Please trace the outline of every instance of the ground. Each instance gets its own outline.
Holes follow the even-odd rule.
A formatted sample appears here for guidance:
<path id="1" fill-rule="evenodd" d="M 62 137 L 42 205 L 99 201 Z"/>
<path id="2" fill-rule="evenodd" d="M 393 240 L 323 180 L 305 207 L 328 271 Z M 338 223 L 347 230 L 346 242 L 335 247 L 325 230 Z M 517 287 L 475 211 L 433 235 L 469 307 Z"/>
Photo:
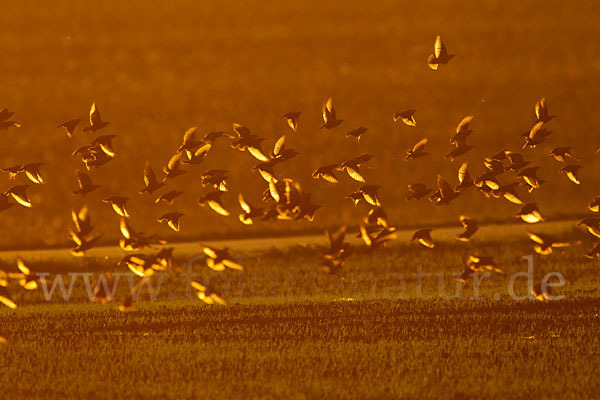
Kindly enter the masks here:
<path id="1" fill-rule="evenodd" d="M 9 372 L 0 376 L 0 385 L 8 396 L 126 398 L 143 396 L 179 398 L 220 395 L 225 398 L 575 398 L 595 398 L 600 385 L 595 376 L 600 358 L 600 303 L 597 262 L 582 258 L 583 249 L 593 243 L 585 237 L 572 232 L 564 237 L 583 242 L 546 256 L 534 255 L 534 279 L 536 283 L 548 272 L 561 272 L 567 281 L 553 293 L 565 297 L 561 300 L 546 302 L 511 299 L 507 284 L 514 273 L 528 270 L 523 256 L 532 254 L 530 243 L 523 239 L 467 244 L 440 241 L 434 251 L 399 241 L 375 253 L 359 246 L 337 277 L 320 271 L 314 245 L 235 253 L 247 270 L 217 273 L 207 270 L 198 257 L 193 264 L 194 279 L 211 283 L 229 302 L 229 306 L 209 306 L 187 296 L 185 265 L 195 254 L 182 252 L 174 259 L 175 270 L 153 280 L 154 302 L 145 290 L 136 304 L 138 310 L 127 313 L 117 311 L 114 304 L 90 304 L 82 277 L 76 282 L 70 301 L 63 300 L 59 292 L 46 302 L 41 289 L 34 293 L 12 290 L 21 308 L 0 310 L 0 333 L 10 342 L 0 348 L 0 364 L 9 366 Z M 482 282 L 476 299 L 472 281 L 458 293 L 454 274 L 461 271 L 461 260 L 469 250 L 494 257 L 505 273 L 496 273 Z M 48 269 L 82 271 L 71 259 L 61 258 L 47 264 Z M 87 270 L 96 274 L 108 269 L 106 259 L 87 260 Z M 518 278 L 514 295 L 526 296 L 527 278 Z M 423 278 L 419 285 L 419 264 Z M 126 289 L 125 279 L 118 289 Z"/>

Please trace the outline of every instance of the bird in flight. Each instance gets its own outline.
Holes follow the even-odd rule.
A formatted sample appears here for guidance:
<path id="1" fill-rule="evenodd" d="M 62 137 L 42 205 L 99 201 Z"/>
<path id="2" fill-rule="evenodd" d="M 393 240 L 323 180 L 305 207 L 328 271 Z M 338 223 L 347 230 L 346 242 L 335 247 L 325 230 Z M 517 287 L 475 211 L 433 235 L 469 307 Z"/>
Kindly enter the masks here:
<path id="1" fill-rule="evenodd" d="M 72 138 L 76 127 L 81 121 L 81 118 L 76 118 L 78 119 L 73 119 L 65 122 L 57 126 L 57 129 L 64 128 L 69 138 Z"/>
<path id="2" fill-rule="evenodd" d="M 167 225 L 173 230 L 177 232 L 179 232 L 180 231 L 179 220 L 181 217 L 185 215 L 185 214 L 178 212 L 170 212 L 161 216 L 156 220 L 159 222 L 167 222 Z"/>
<path id="3" fill-rule="evenodd" d="M 93 183 L 89 175 L 79 170 L 76 170 L 76 174 L 79 186 L 79 189 L 72 191 L 72 195 L 80 195 L 84 196 L 95 190 L 101 186 Z"/>
<path id="4" fill-rule="evenodd" d="M 335 110 L 332 101 L 331 96 L 322 107 L 322 115 L 324 123 L 320 128 L 332 129 L 336 127 L 341 124 L 344 120 L 339 120 L 337 119 Z"/>
<path id="5" fill-rule="evenodd" d="M 295 132 L 296 132 L 298 127 L 299 117 L 301 114 L 301 112 L 288 112 L 282 116 L 287 122 L 288 126 Z"/>
<path id="6" fill-rule="evenodd" d="M 91 106 L 90 110 L 89 115 L 90 126 L 84 128 L 83 131 L 86 132 L 95 132 L 109 125 L 109 123 L 102 120 L 99 110 L 98 110 L 95 101 Z"/>
<path id="7" fill-rule="evenodd" d="M 144 169 L 144 179 L 145 187 L 138 192 L 141 194 L 151 194 L 166 184 L 162 181 L 158 181 L 149 162 L 147 162 Z"/>
<path id="8" fill-rule="evenodd" d="M 409 109 L 404 111 L 395 113 L 393 117 L 393 121 L 396 122 L 400 120 L 406 125 L 412 127 L 416 126 L 416 121 L 414 115 L 417 111 L 413 109 Z"/>
<path id="9" fill-rule="evenodd" d="M 437 70 L 440 64 L 447 64 L 455 55 L 448 54 L 445 45 L 442 40 L 439 34 L 436 38 L 434 45 L 434 53 L 428 56 L 427 62 L 429 67 L 433 70 Z"/>
<path id="10" fill-rule="evenodd" d="M 434 248 L 435 246 L 431 236 L 431 232 L 434 230 L 430 228 L 425 228 L 419 230 L 415 232 L 414 233 L 411 239 L 411 241 L 415 241 L 424 246 L 428 248 Z"/>

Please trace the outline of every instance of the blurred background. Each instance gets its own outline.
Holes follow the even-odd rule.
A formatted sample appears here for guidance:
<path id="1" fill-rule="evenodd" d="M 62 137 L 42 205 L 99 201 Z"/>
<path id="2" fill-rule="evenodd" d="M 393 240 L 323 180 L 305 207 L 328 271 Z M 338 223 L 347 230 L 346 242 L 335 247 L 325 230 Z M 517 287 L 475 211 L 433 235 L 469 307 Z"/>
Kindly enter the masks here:
<path id="1" fill-rule="evenodd" d="M 554 134 L 536 150 L 522 150 L 525 157 L 541 167 L 538 175 L 549 182 L 541 190 L 525 196 L 527 201 L 537 201 L 543 213 L 554 218 L 585 213 L 587 201 L 598 194 L 597 94 L 600 86 L 599 3 L 595 1 L 421 1 L 242 1 L 104 1 L 95 3 L 59 0 L 47 3 L 26 0 L 5 2 L 0 18 L 0 108 L 8 107 L 23 127 L 1 132 L 0 167 L 41 161 L 46 185 L 31 185 L 29 193 L 34 206 L 30 209 L 18 206 L 1 213 L 0 247 L 66 246 L 71 209 L 89 204 L 92 220 L 106 243 L 118 239 L 118 217 L 102 199 L 110 195 L 128 195 L 132 226 L 171 240 L 308 232 L 339 224 L 356 225 L 369 208 L 363 205 L 356 208 L 344 197 L 361 186 L 343 174 L 338 186 L 310 177 L 318 166 L 341 162 L 366 152 L 375 155 L 366 174 L 367 182 L 382 185 L 381 198 L 391 221 L 401 227 L 456 223 L 461 212 L 479 220 L 512 220 L 520 207 L 470 191 L 446 207 L 438 207 L 426 200 L 406 202 L 407 183 L 422 182 L 433 188 L 438 172 L 454 186 L 461 161 L 469 161 L 472 175 L 484 173 L 482 159 L 504 149 L 519 151 L 524 141 L 518 136 L 533 126 L 535 102 L 545 95 L 550 114 L 558 116 L 547 125 Z M 200 137 L 213 130 L 231 131 L 233 121 L 249 127 L 253 133 L 266 137 L 265 150 L 283 133 L 300 155 L 277 168 L 280 175 L 296 178 L 321 206 L 313 223 L 266 223 L 245 227 L 238 220 L 237 194 L 258 205 L 266 183 L 249 169 L 257 163 L 249 154 L 231 149 L 227 140 L 219 140 L 203 164 L 186 168 L 188 173 L 169 183 L 169 188 L 186 191 L 173 205 L 155 205 L 152 197 L 140 195 L 145 161 L 150 161 L 157 175 L 180 144 L 185 129 L 197 125 Z M 82 132 L 94 100 L 109 126 L 98 133 L 119 135 L 112 143 L 118 158 L 89 174 L 102 187 L 84 199 L 70 195 L 76 187 L 75 169 L 84 169 L 80 159 L 69 154 L 98 135 Z M 199 173 L 211 168 L 230 169 L 230 191 L 222 197 L 233 216 L 226 218 L 196 204 L 198 196 L 210 190 L 199 185 Z M 473 113 L 471 143 L 476 149 L 452 163 L 442 156 L 452 150 L 449 140 L 460 119 Z M 584 166 L 579 187 L 558 172 L 563 166 L 547 155 L 553 147 L 570 145 Z M 446 66 L 432 72 L 425 62 L 439 33 L 454 59 Z M 331 96 L 342 125 L 331 131 L 321 130 L 321 105 Z M 405 162 L 405 151 L 424 136 L 430 140 L 428 157 Z M 157 217 L 171 210 L 183 212 L 180 234 L 155 221 Z M 392 114 L 409 108 L 417 109 L 415 128 L 392 122 Z M 280 116 L 289 111 L 302 111 L 298 132 L 293 133 Z M 84 118 L 72 140 L 57 125 L 72 118 Z M 370 128 L 359 144 L 344 135 L 361 125 Z M 1 174 L 0 189 L 28 181 L 24 175 L 13 181 Z"/>

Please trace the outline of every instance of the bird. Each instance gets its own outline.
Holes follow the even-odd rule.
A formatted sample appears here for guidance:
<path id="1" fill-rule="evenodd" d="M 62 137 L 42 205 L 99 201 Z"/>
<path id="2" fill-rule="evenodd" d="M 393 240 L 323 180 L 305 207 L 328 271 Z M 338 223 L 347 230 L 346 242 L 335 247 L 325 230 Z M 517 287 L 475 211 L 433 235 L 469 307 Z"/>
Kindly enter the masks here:
<path id="1" fill-rule="evenodd" d="M 408 185 L 408 189 L 410 193 L 406 198 L 406 200 L 416 199 L 418 200 L 426 196 L 434 190 L 429 188 L 424 184 L 420 183 L 414 183 Z"/>
<path id="2" fill-rule="evenodd" d="M 75 243 L 75 247 L 71 249 L 71 254 L 75 256 L 83 256 L 87 250 L 91 249 L 101 237 L 101 235 L 91 237 L 87 237 L 93 228 L 89 225 L 82 225 L 85 223 L 89 224 L 89 219 L 87 223 L 82 218 L 81 214 L 84 210 L 87 214 L 87 208 L 83 208 L 78 215 L 73 210 L 73 219 L 75 226 L 75 230 L 68 230 L 72 241 Z"/>
<path id="3" fill-rule="evenodd" d="M 248 225 L 253 224 L 254 220 L 263 217 L 265 213 L 263 208 L 256 207 L 246 201 L 241 193 L 240 193 L 238 197 L 238 201 L 243 212 L 239 214 L 239 219 L 243 224 Z"/>
<path id="4" fill-rule="evenodd" d="M 269 159 L 268 159 L 267 163 L 271 163 L 274 165 L 288 160 L 300 154 L 295 151 L 295 150 L 290 148 L 286 148 L 285 144 L 286 142 L 286 135 L 282 135 L 275 143 L 273 149 L 269 155 Z"/>
<path id="5" fill-rule="evenodd" d="M 600 210 L 600 196 L 596 196 L 588 205 L 589 210 L 593 212 L 599 212 Z"/>
<path id="6" fill-rule="evenodd" d="M 209 151 L 212 146 L 211 144 L 205 144 L 199 147 L 194 151 L 186 151 L 188 159 L 186 160 L 182 160 L 181 163 L 186 164 L 193 165 L 197 165 L 202 163 L 205 159 Z"/>
<path id="7" fill-rule="evenodd" d="M 6 287 L 4 287 L 0 286 L 0 303 L 4 304 L 6 306 L 11 309 L 16 309 L 17 305 L 14 301 L 10 296 Z"/>
<path id="8" fill-rule="evenodd" d="M 322 107 L 322 115 L 324 123 L 320 128 L 332 129 L 336 127 L 341 124 L 344 120 L 339 120 L 337 119 L 335 110 L 333 106 L 332 98 L 330 97 Z"/>
<path id="9" fill-rule="evenodd" d="M 549 285 L 544 285 L 547 287 L 543 288 L 541 282 L 532 286 L 530 290 L 530 294 L 534 300 L 536 300 L 544 302 L 549 301 L 552 297 L 548 290 L 550 289 Z"/>
<path id="10" fill-rule="evenodd" d="M 511 170 L 515 172 L 516 173 L 530 164 L 530 162 L 525 160 L 521 154 L 515 152 L 509 151 L 505 151 L 504 153 L 511 163 L 506 167 L 507 170 Z"/>
<path id="11" fill-rule="evenodd" d="M 535 148 L 539 144 L 545 141 L 546 139 L 552 132 L 547 130 L 543 128 L 544 122 L 540 121 L 533 126 L 529 132 L 522 135 L 525 139 L 525 144 L 523 145 L 523 149 L 528 148 L 526 147 Z"/>
<path id="12" fill-rule="evenodd" d="M 517 173 L 517 177 L 521 177 L 525 183 L 529 186 L 529 193 L 535 189 L 540 188 L 545 181 L 537 177 L 537 171 L 540 167 L 535 166 L 533 167 L 529 167 Z"/>
<path id="13" fill-rule="evenodd" d="M 456 55 L 451 55 L 447 54 L 447 51 L 445 45 L 442 40 L 439 34 L 436 38 L 434 45 L 434 53 L 430 55 L 427 60 L 428 66 L 433 70 L 437 70 L 440 64 L 446 64 Z"/>
<path id="14" fill-rule="evenodd" d="M 371 226 L 367 226 L 363 224 L 360 224 L 358 237 L 362 239 L 366 246 L 371 249 L 375 249 L 381 246 L 386 246 L 389 241 L 396 238 L 396 228 L 390 227 Z"/>
<path id="15" fill-rule="evenodd" d="M 428 141 L 425 137 L 418 142 L 410 149 L 407 150 L 407 155 L 404 160 L 408 160 L 415 159 L 421 157 L 426 156 L 428 153 L 424 151 L 426 145 L 427 145 Z"/>
<path id="16" fill-rule="evenodd" d="M 502 274 L 505 272 L 500 268 L 499 268 L 496 262 L 492 256 L 481 256 L 477 254 L 469 254 L 465 264 L 467 268 L 474 272 L 481 272 L 486 270 L 496 272 Z"/>
<path id="17" fill-rule="evenodd" d="M 126 206 L 126 202 L 130 199 L 128 197 L 120 196 L 111 196 L 102 200 L 104 202 L 110 204 L 115 212 L 120 216 L 125 218 L 129 218 L 129 214 Z"/>
<path id="18" fill-rule="evenodd" d="M 368 225 L 375 225 L 380 226 L 384 228 L 389 228 L 388 218 L 386 213 L 382 206 L 377 206 L 370 209 L 368 213 L 363 219 L 364 223 Z"/>
<path id="19" fill-rule="evenodd" d="M 149 162 L 147 162 L 144 169 L 144 179 L 145 187 L 138 192 L 141 194 L 151 194 L 165 185 L 165 183 L 157 180 L 155 175 Z"/>
<path id="20" fill-rule="evenodd" d="M 199 283 L 195 281 L 191 281 L 191 285 L 196 291 L 197 297 L 205 303 L 210 305 L 217 304 L 223 305 L 227 305 L 227 301 L 218 294 L 207 286 Z"/>
<path id="21" fill-rule="evenodd" d="M 453 200 L 460 195 L 460 192 L 456 192 L 449 184 L 448 182 L 439 175 L 438 176 L 438 188 L 439 198 L 436 198 L 436 205 L 444 205 L 449 204 Z"/>
<path id="22" fill-rule="evenodd" d="M 73 119 L 65 122 L 57 126 L 57 129 L 64 128 L 65 128 L 68 137 L 72 139 L 76 126 L 81 122 L 81 118 L 76 118 L 78 119 Z"/>
<path id="23" fill-rule="evenodd" d="M 181 217 L 185 215 L 185 214 L 178 212 L 170 212 L 165 214 L 164 214 L 157 219 L 158 222 L 167 222 L 167 225 L 172 229 L 177 232 L 179 232 L 180 231 L 179 220 Z"/>
<path id="24" fill-rule="evenodd" d="M 498 189 L 492 190 L 492 195 L 497 198 L 503 197 L 510 202 L 514 204 L 523 205 L 524 203 L 523 201 L 516 191 L 516 187 L 520 185 L 519 181 L 506 184 L 498 186 Z"/>
<path id="25" fill-rule="evenodd" d="M 578 170 L 583 167 L 581 165 L 571 164 L 569 164 L 560 170 L 561 173 L 565 173 L 569 180 L 573 182 L 578 185 L 581 183 L 576 174 L 577 174 Z"/>
<path id="26" fill-rule="evenodd" d="M 430 228 L 425 228 L 419 230 L 414 233 L 411 239 L 411 241 L 415 241 L 424 246 L 428 248 L 434 248 L 435 246 L 431 236 L 431 232 L 434 230 Z"/>
<path id="27" fill-rule="evenodd" d="M 572 243 L 565 242 L 561 242 L 556 240 L 551 236 L 546 234 L 536 233 L 526 229 L 526 233 L 530 240 L 534 241 L 534 251 L 539 254 L 546 255 L 552 253 L 553 248 L 569 247 Z"/>
<path id="28" fill-rule="evenodd" d="M 214 169 L 203 172 L 201 175 L 201 182 L 202 186 L 210 185 L 219 191 L 224 192 L 228 191 L 226 179 L 227 179 L 226 173 L 230 171 L 227 170 L 217 169 Z"/>
<path id="29" fill-rule="evenodd" d="M 468 137 L 473 131 L 469 129 L 470 124 L 473 119 L 473 115 L 467 115 L 460 121 L 456 128 L 456 134 L 452 136 L 450 140 L 450 144 L 455 144 L 457 148 L 462 145 L 466 145 L 466 141 Z"/>
<path id="30" fill-rule="evenodd" d="M 197 126 L 193 126 L 185 131 L 183 136 L 182 143 L 177 151 L 180 152 L 186 152 L 191 151 L 204 144 L 204 142 L 196 139 Z"/>
<path id="31" fill-rule="evenodd" d="M 541 213 L 536 203 L 529 203 L 524 205 L 521 209 L 516 215 L 520 218 L 525 222 L 531 224 L 540 222 L 545 221 L 545 217 Z"/>
<path id="32" fill-rule="evenodd" d="M 2 171 L 7 172 L 9 175 L 9 179 L 12 180 L 16 179 L 19 174 L 24 171 L 23 169 L 23 165 L 20 164 L 12 166 L 3 168 L 2 167 Z"/>
<path id="33" fill-rule="evenodd" d="M 301 114 L 301 112 L 289 112 L 283 115 L 282 114 L 282 118 L 286 120 L 289 127 L 295 132 L 296 132 L 298 127 L 299 117 Z"/>
<path id="34" fill-rule="evenodd" d="M 561 162 L 565 162 L 566 158 L 568 157 L 576 161 L 580 161 L 571 153 L 571 147 L 569 146 L 564 146 L 566 147 L 562 147 L 554 148 L 550 153 L 550 154 L 556 161 Z"/>
<path id="35" fill-rule="evenodd" d="M 100 186 L 93 183 L 89 175 L 79 170 L 75 170 L 76 174 L 79 185 L 79 188 L 71 192 L 74 195 L 80 195 L 84 196 L 99 188 Z"/>
<path id="36" fill-rule="evenodd" d="M 73 223 L 75 227 L 75 231 L 82 236 L 86 236 L 90 234 L 94 228 L 91 223 L 91 219 L 89 215 L 88 206 L 84 206 L 77 212 L 73 209 L 71 213 Z"/>
<path id="37" fill-rule="evenodd" d="M 228 268 L 235 270 L 244 270 L 243 266 L 233 259 L 229 253 L 228 248 L 219 249 L 203 245 L 203 252 L 206 256 L 206 263 L 208 267 L 216 271 L 222 271 Z"/>
<path id="38" fill-rule="evenodd" d="M 461 215 L 459 219 L 461 224 L 465 230 L 455 236 L 457 240 L 463 241 L 467 241 L 477 232 L 478 228 L 478 224 L 472 219 L 466 216 Z"/>
<path id="39" fill-rule="evenodd" d="M 169 160 L 167 164 L 163 169 L 165 176 L 163 180 L 163 184 L 167 179 L 172 179 L 176 177 L 186 173 L 186 171 L 180 168 L 181 158 L 181 153 L 175 153 Z"/>
<path id="40" fill-rule="evenodd" d="M 93 146 L 99 146 L 105 154 L 110 157 L 114 158 L 116 154 L 115 153 L 112 147 L 112 140 L 118 136 L 116 135 L 103 135 L 95 138 L 90 144 Z"/>
<path id="41" fill-rule="evenodd" d="M 169 204 L 173 204 L 174 200 L 184 192 L 177 190 L 172 190 L 165 193 L 164 193 L 155 200 L 155 203 L 159 203 L 160 201 L 164 201 L 168 203 Z"/>
<path id="42" fill-rule="evenodd" d="M 600 238 L 600 218 L 592 217 L 594 218 L 586 218 L 582 220 L 578 223 L 578 226 L 584 225 L 587 229 L 589 233 L 598 238 Z"/>
<path id="43" fill-rule="evenodd" d="M 26 264 L 24 260 L 20 257 L 17 257 L 17 267 L 21 274 L 19 281 L 20 286 L 29 291 L 36 290 L 38 287 L 38 278 L 37 274 L 32 271 Z"/>
<path id="44" fill-rule="evenodd" d="M 30 181 L 36 184 L 43 184 L 44 180 L 42 176 L 41 175 L 39 170 L 42 165 L 42 163 L 31 163 L 23 165 L 22 171 L 23 170 Z"/>
<path id="45" fill-rule="evenodd" d="M 330 164 L 318 168 L 318 169 L 313 172 L 312 176 L 315 180 L 321 178 L 326 181 L 332 183 L 339 183 L 338 179 L 335 174 L 335 170 L 340 168 L 340 164 Z"/>
<path id="46" fill-rule="evenodd" d="M 146 235 L 143 233 L 133 229 L 126 218 L 122 217 L 120 221 L 120 231 L 123 237 L 120 239 L 119 244 L 122 249 L 128 251 L 138 250 L 155 245 L 163 245 L 167 243 L 163 240 L 159 239 L 153 235 Z"/>
<path id="47" fill-rule="evenodd" d="M 0 110 L 0 122 L 5 121 L 13 115 L 14 115 L 14 112 L 9 111 L 7 108 L 2 108 L 4 109 Z"/>
<path id="48" fill-rule="evenodd" d="M 407 110 L 400 112 L 395 113 L 393 117 L 393 121 L 396 122 L 400 119 L 405 125 L 413 127 L 416 126 L 416 121 L 414 115 L 417 111 L 413 109 L 407 109 Z"/>
<path id="49" fill-rule="evenodd" d="M 111 271 L 100 275 L 91 286 L 93 288 L 91 302 L 97 303 L 106 304 L 110 302 L 114 299 L 114 294 L 118 280 L 114 278 Z"/>
<path id="50" fill-rule="evenodd" d="M 535 111 L 536 121 L 539 122 L 547 122 L 551 120 L 554 116 L 549 115 L 546 103 L 546 101 L 545 97 L 542 97 L 535 105 Z"/>
<path id="51" fill-rule="evenodd" d="M 382 187 L 378 185 L 362 185 L 356 192 L 362 194 L 365 201 L 371 205 L 376 207 L 380 207 L 381 203 L 378 197 L 378 190 Z"/>
<path id="52" fill-rule="evenodd" d="M 357 143 L 360 143 L 360 138 L 361 140 L 362 135 L 368 131 L 368 128 L 361 126 L 357 128 L 346 133 L 346 137 L 353 137 L 356 139 Z"/>
<path id="53" fill-rule="evenodd" d="M 7 119 L 9 118 L 15 113 L 10 111 L 6 108 L 3 108 L 0 112 L 0 130 L 9 130 L 7 129 L 11 127 L 15 127 L 17 128 L 21 127 L 21 124 L 15 121 L 9 120 Z"/>
<path id="54" fill-rule="evenodd" d="M 277 163 L 276 161 L 272 159 L 267 162 L 262 162 L 254 166 L 251 170 L 253 172 L 258 172 L 261 176 L 267 183 L 271 180 L 276 178 L 274 168 Z"/>
<path id="55" fill-rule="evenodd" d="M 32 207 L 32 204 L 28 197 L 27 192 L 29 185 L 15 185 L 8 189 L 4 194 L 9 195 L 19 204 L 25 207 L 30 208 Z"/>
<path id="56" fill-rule="evenodd" d="M 95 132 L 109 125 L 109 123 L 102 120 L 99 110 L 98 110 L 95 102 L 93 102 L 91 106 L 89 114 L 90 126 L 84 128 L 83 131 L 86 132 Z"/>
<path id="57" fill-rule="evenodd" d="M 595 259 L 600 259 L 600 241 L 597 241 L 593 247 L 584 254 L 584 255 L 586 258 Z"/>
<path id="58" fill-rule="evenodd" d="M 471 177 L 468 168 L 468 162 L 464 162 L 458 170 L 458 178 L 459 184 L 455 186 L 454 191 L 457 192 L 461 192 L 473 186 L 474 186 L 474 181 Z"/>
<path id="59" fill-rule="evenodd" d="M 344 242 L 346 231 L 346 226 L 342 226 L 337 232 L 332 233 L 328 230 L 325 230 L 325 234 L 328 246 L 320 252 L 321 262 L 321 269 L 328 274 L 337 274 L 341 269 L 345 261 L 352 253 L 352 248 L 349 243 Z"/>
<path id="60" fill-rule="evenodd" d="M 202 206 L 208 205 L 209 207 L 217 213 L 223 216 L 227 216 L 231 214 L 226 210 L 221 199 L 222 191 L 213 191 L 205 194 L 198 199 L 198 204 Z"/>
<path id="61" fill-rule="evenodd" d="M 346 171 L 349 176 L 356 181 L 363 183 L 366 182 L 364 177 L 359 168 L 367 163 L 373 156 L 366 153 L 360 156 L 359 156 L 347 161 L 343 162 L 337 169 L 341 171 Z"/>

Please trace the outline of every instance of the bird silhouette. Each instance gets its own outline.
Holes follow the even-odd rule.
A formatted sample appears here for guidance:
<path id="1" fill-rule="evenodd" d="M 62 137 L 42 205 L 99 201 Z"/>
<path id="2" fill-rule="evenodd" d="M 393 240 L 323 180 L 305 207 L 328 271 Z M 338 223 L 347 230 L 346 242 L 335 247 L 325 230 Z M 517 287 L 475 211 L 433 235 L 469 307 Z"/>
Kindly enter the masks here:
<path id="1" fill-rule="evenodd" d="M 447 64 L 455 55 L 448 54 L 445 45 L 442 40 L 439 34 L 436 38 L 434 45 L 434 53 L 430 55 L 427 60 L 429 67 L 433 70 L 437 70 L 440 64 Z"/>

